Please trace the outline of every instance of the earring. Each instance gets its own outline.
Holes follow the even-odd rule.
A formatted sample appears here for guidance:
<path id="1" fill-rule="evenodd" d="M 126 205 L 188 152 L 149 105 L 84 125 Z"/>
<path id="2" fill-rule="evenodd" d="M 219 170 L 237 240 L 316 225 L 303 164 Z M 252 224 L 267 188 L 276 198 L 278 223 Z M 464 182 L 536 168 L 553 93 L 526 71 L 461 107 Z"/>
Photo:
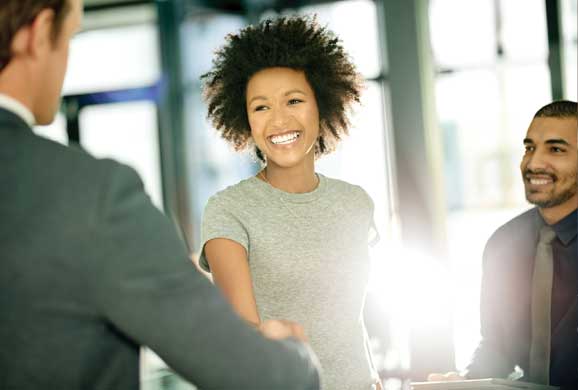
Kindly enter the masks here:
<path id="1" fill-rule="evenodd" d="M 256 145 L 255 148 L 255 154 L 259 161 L 266 164 L 267 158 L 268 157 L 264 154 L 262 152 Z"/>
<path id="2" fill-rule="evenodd" d="M 318 137 L 317 148 L 317 154 L 320 155 L 324 153 L 326 149 L 324 138 L 321 136 Z"/>

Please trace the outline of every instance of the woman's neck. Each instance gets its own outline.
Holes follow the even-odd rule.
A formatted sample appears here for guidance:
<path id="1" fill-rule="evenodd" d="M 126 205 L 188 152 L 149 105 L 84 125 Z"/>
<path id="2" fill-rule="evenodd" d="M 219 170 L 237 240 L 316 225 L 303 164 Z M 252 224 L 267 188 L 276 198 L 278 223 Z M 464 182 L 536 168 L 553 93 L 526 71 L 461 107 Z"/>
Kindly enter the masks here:
<path id="1" fill-rule="evenodd" d="M 278 167 L 270 164 L 259 173 L 258 177 L 268 183 L 272 186 L 280 190 L 291 193 L 305 193 L 313 191 L 317 188 L 319 179 L 315 173 L 314 165 L 288 168 Z"/>

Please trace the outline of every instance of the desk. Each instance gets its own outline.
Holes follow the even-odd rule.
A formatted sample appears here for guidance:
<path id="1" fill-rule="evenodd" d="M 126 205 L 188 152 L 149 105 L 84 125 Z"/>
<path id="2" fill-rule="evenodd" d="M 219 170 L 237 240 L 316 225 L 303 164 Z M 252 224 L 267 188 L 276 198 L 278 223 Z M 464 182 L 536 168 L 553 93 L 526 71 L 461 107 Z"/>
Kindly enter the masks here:
<path id="1" fill-rule="evenodd" d="M 415 382 L 411 384 L 412 390 L 557 390 L 558 387 L 547 386 L 534 384 L 521 381 L 514 381 L 503 379 L 489 378 L 487 379 L 455 381 L 441 382 Z"/>

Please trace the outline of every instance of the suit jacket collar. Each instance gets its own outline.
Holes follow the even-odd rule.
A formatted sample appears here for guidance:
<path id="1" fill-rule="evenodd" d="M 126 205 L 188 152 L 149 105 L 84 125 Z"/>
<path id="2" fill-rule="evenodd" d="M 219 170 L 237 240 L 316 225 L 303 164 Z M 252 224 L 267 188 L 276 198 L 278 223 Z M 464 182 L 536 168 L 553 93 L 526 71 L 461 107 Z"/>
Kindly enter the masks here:
<path id="1" fill-rule="evenodd" d="M 0 131 L 24 131 L 32 133 L 32 128 L 28 125 L 24 119 L 15 113 L 4 108 L 0 107 Z"/>
<path id="2" fill-rule="evenodd" d="M 561 220 L 551 226 L 555 232 L 558 239 L 559 239 L 566 247 L 571 240 L 576 237 L 577 233 L 578 215 L 578 209 L 576 209 Z M 537 234 L 539 234 L 540 228 L 546 224 L 543 218 L 539 212 L 537 208 L 535 208 L 536 212 L 536 217 L 534 221 L 534 226 Z"/>
<path id="3" fill-rule="evenodd" d="M 29 108 L 19 101 L 11 96 L 6 94 L 0 93 L 0 108 L 5 109 L 14 113 L 21 117 L 28 125 L 32 127 L 35 123 L 35 119 L 33 114 Z"/>

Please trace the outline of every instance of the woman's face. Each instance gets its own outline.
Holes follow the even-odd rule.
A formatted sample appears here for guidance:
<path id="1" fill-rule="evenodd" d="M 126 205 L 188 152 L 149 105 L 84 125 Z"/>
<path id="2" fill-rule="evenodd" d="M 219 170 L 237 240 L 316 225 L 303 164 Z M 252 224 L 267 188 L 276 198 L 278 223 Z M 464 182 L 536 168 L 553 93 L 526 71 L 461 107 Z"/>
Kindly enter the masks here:
<path id="1" fill-rule="evenodd" d="M 304 72 L 289 68 L 275 67 L 261 70 L 251 77 L 247 85 L 246 96 L 246 107 L 252 136 L 257 146 L 267 158 L 268 166 L 274 165 L 284 169 L 314 162 L 314 146 L 319 135 L 319 113 L 314 92 L 306 79 Z"/>

